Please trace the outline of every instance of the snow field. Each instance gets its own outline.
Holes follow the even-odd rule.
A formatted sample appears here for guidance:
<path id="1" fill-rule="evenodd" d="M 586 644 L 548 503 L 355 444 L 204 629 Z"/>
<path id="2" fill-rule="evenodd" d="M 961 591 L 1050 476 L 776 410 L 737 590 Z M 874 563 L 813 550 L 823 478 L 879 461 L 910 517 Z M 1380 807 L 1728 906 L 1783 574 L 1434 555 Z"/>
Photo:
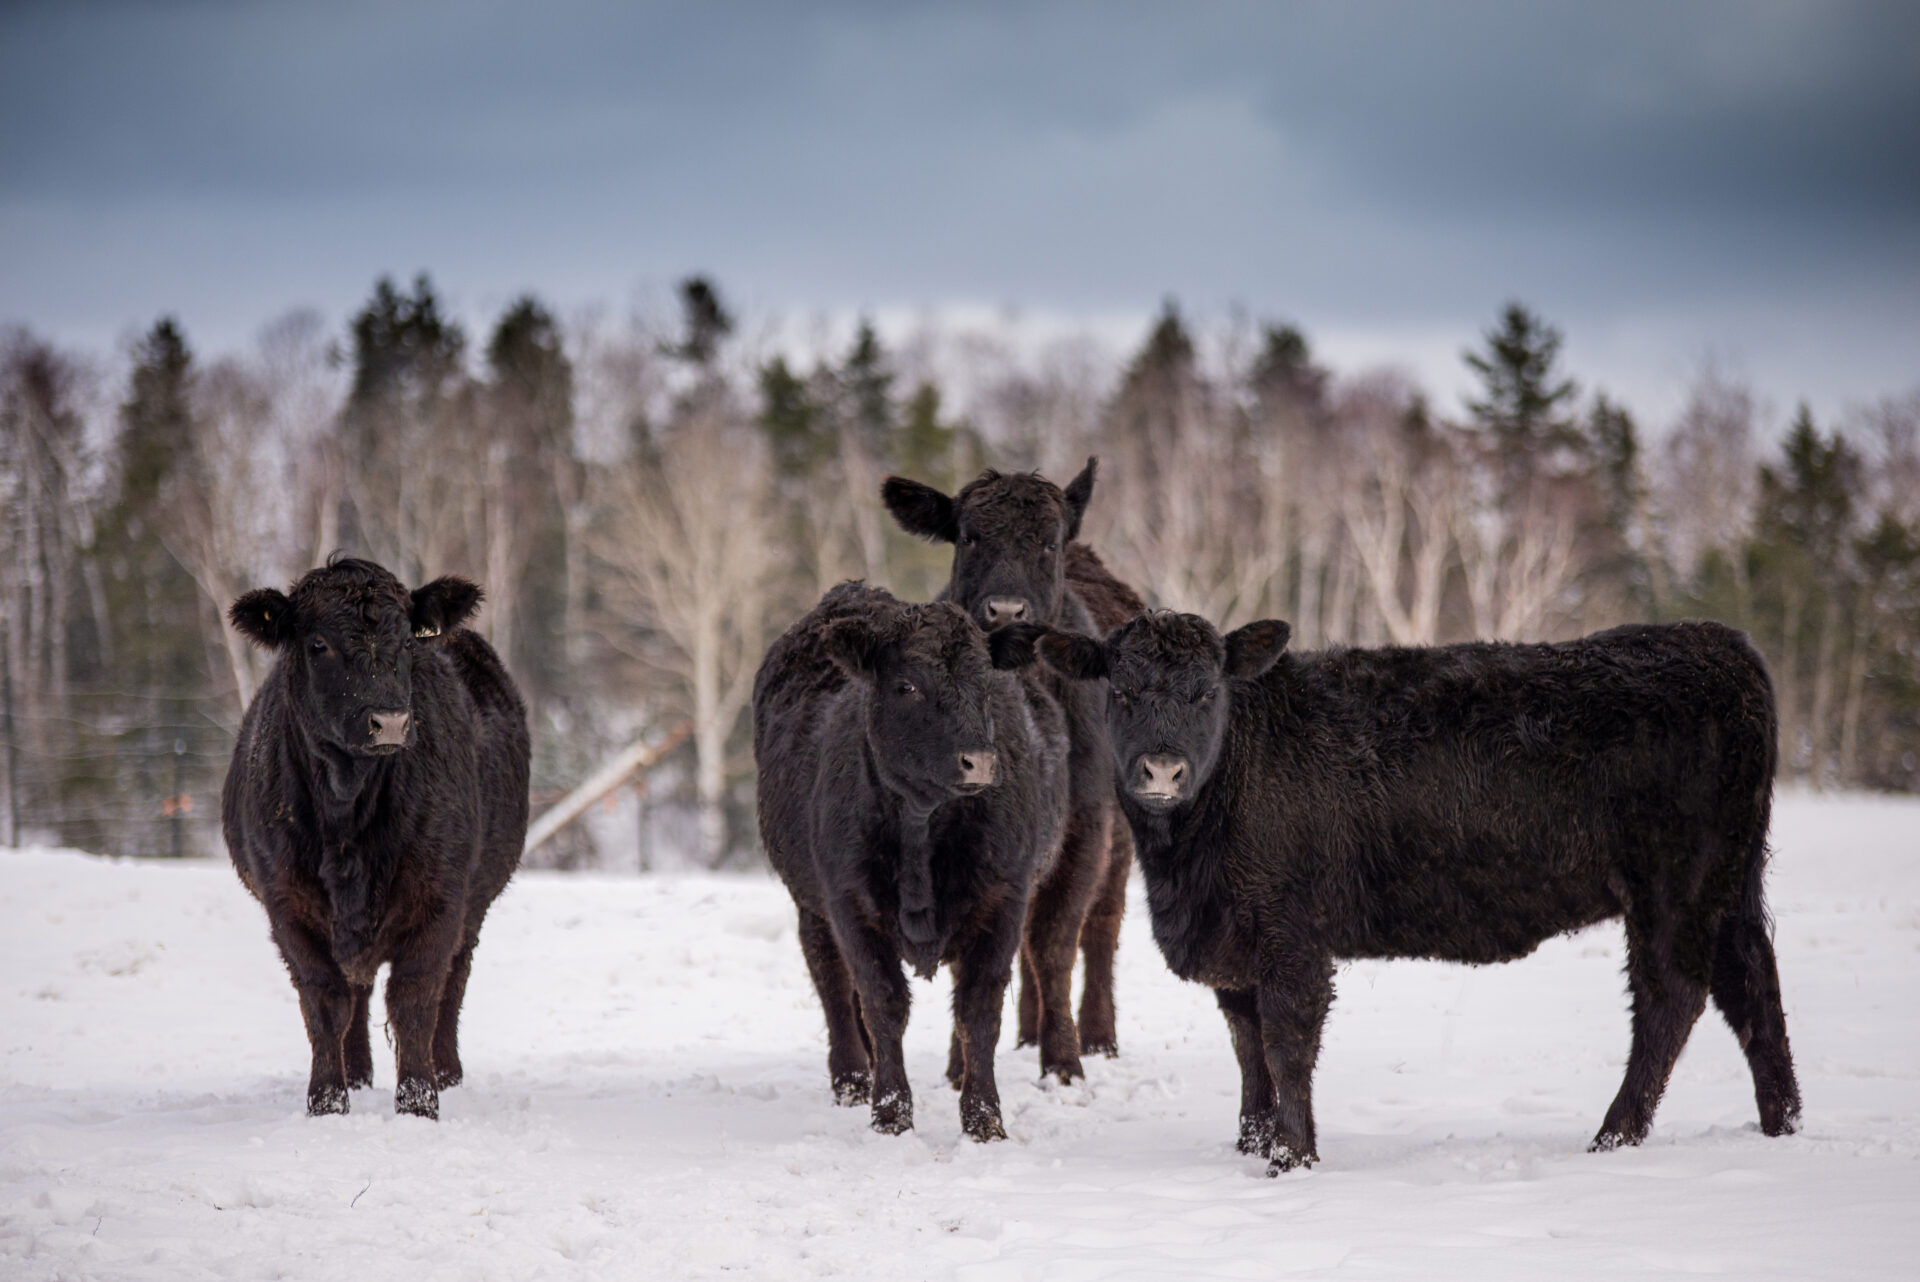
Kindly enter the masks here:
<path id="1" fill-rule="evenodd" d="M 1012 1049 L 1011 1000 L 997 1065 L 1010 1141 L 981 1147 L 960 1136 L 956 1096 L 944 1085 L 948 986 L 918 982 L 907 1044 L 917 1130 L 887 1138 L 830 1101 L 822 1020 L 798 950 L 791 906 L 777 881 L 712 877 L 621 879 L 523 873 L 495 907 L 478 952 L 462 1030 L 468 1082 L 444 1094 L 439 1124 L 392 1114 L 393 1059 L 375 1030 L 376 1083 L 343 1119 L 302 1116 L 308 1054 L 296 1003 L 256 905 L 223 861 L 153 866 L 52 851 L 0 852 L 0 1272 L 14 1279 L 1043 1278 L 1615 1278 L 1717 1273 L 1746 1278 L 1911 1278 L 1920 1227 L 1920 802 L 1788 795 L 1777 805 L 1770 893 L 1791 1033 L 1806 1104 L 1805 1132 L 1781 1141 L 1760 1136 L 1744 1058 L 1712 1009 L 1697 1027 L 1645 1147 L 1599 1156 L 1583 1151 L 1619 1083 L 1628 1043 L 1620 932 L 1612 925 L 1551 941 L 1525 962 L 1483 969 L 1395 961 L 1343 967 L 1315 1089 L 1322 1164 L 1270 1181 L 1260 1160 L 1235 1153 L 1238 1076 L 1212 994 L 1165 971 L 1135 889 L 1119 955 L 1120 1059 L 1089 1059 L 1087 1081 L 1065 1088 L 1040 1084 L 1035 1051 Z"/>

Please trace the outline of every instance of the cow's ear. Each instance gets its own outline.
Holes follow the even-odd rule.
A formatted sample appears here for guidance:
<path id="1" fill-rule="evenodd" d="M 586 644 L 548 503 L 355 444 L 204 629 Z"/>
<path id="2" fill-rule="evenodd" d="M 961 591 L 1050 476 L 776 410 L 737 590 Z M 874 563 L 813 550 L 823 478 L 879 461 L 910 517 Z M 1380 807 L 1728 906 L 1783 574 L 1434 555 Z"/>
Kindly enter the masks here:
<path id="1" fill-rule="evenodd" d="M 908 533 L 933 541 L 956 542 L 958 537 L 957 510 L 953 499 L 935 488 L 900 476 L 888 476 L 880 489 L 883 502 L 898 524 Z"/>
<path id="2" fill-rule="evenodd" d="M 1262 620 L 1244 625 L 1224 637 L 1226 655 L 1225 662 L 1226 675 L 1233 678 L 1248 679 L 1259 677 L 1270 669 L 1285 649 L 1291 633 L 1290 625 L 1280 620 Z"/>
<path id="3" fill-rule="evenodd" d="M 1049 666 L 1067 677 L 1078 680 L 1092 680 L 1104 678 L 1109 674 L 1105 648 L 1101 643 L 1081 634 L 1050 629 L 1038 641 L 1039 652 Z"/>
<path id="4" fill-rule="evenodd" d="M 858 679 L 871 679 L 877 676 L 886 639 L 871 619 L 851 617 L 837 620 L 827 626 L 822 633 L 822 646 L 828 657 L 850 675 Z"/>
<path id="5" fill-rule="evenodd" d="M 1097 457 L 1090 457 L 1084 467 L 1065 488 L 1066 516 L 1064 536 L 1069 541 L 1077 538 L 1085 511 L 1091 498 L 1097 466 Z"/>
<path id="6" fill-rule="evenodd" d="M 417 638 L 438 637 L 462 625 L 475 614 L 483 598 L 482 588 L 472 582 L 456 576 L 444 576 L 412 591 L 410 618 L 413 634 Z"/>
<path id="7" fill-rule="evenodd" d="M 275 649 L 294 636 L 292 603 L 286 595 L 274 589 L 257 589 L 245 593 L 234 601 L 227 615 L 233 627 L 254 642 L 269 650 Z"/>
<path id="8" fill-rule="evenodd" d="M 1003 625 L 988 633 L 987 639 L 993 667 L 999 670 L 1013 670 L 1030 666 L 1037 658 L 1037 645 L 1040 639 L 1052 631 L 1046 625 L 1016 622 Z"/>

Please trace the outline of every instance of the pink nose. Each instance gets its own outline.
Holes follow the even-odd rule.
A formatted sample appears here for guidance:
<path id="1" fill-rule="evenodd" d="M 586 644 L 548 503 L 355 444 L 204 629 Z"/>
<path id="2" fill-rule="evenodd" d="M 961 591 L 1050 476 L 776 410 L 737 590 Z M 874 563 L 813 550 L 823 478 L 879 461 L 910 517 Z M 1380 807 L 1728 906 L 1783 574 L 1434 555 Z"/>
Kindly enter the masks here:
<path id="1" fill-rule="evenodd" d="M 1142 756 L 1138 762 L 1134 785 L 1135 793 L 1142 796 L 1172 799 L 1182 796 L 1188 775 L 1187 764 L 1183 758 L 1172 756 Z"/>
<path id="2" fill-rule="evenodd" d="M 1028 604 L 1024 599 L 1015 597 L 995 597 L 988 599 L 985 605 L 989 626 L 997 626 L 1003 623 L 1027 619 L 1029 612 Z"/>
<path id="3" fill-rule="evenodd" d="M 371 740 L 375 746 L 391 746 L 404 745 L 407 731 L 410 721 L 410 714 L 406 712 L 375 712 L 370 714 Z"/>
<path id="4" fill-rule="evenodd" d="M 958 758 L 962 785 L 988 787 L 995 781 L 997 754 L 992 751 L 961 753 Z"/>

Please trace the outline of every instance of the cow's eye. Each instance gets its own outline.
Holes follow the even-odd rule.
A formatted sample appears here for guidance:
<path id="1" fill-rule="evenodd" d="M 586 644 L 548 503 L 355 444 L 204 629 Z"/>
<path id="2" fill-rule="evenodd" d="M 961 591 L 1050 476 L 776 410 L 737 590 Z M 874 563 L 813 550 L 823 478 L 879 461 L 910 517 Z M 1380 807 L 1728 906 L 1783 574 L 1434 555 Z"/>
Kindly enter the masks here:
<path id="1" fill-rule="evenodd" d="M 910 680 L 902 679 L 896 683 L 895 689 L 897 694 L 910 697 L 919 694 L 918 687 Z"/>
<path id="2" fill-rule="evenodd" d="M 322 637 L 316 636 L 309 642 L 309 649 L 315 655 L 323 655 L 329 652 L 330 648 L 326 640 Z"/>
<path id="3" fill-rule="evenodd" d="M 973 547 L 977 545 L 978 539 L 976 535 L 969 533 L 962 536 L 962 544 L 967 547 Z"/>
<path id="4" fill-rule="evenodd" d="M 1131 699 L 1130 694 L 1117 687 L 1110 687 L 1110 694 L 1113 702 L 1122 707 L 1129 706 Z"/>
<path id="5" fill-rule="evenodd" d="M 1200 691 L 1192 697 L 1192 702 L 1197 705 L 1204 705 L 1211 702 L 1217 691 L 1217 686 L 1210 686 Z"/>
<path id="6" fill-rule="evenodd" d="M 1043 545 L 1043 550 L 1049 553 L 1053 553 L 1057 550 L 1057 546 L 1056 542 L 1052 540 L 1048 540 Z"/>

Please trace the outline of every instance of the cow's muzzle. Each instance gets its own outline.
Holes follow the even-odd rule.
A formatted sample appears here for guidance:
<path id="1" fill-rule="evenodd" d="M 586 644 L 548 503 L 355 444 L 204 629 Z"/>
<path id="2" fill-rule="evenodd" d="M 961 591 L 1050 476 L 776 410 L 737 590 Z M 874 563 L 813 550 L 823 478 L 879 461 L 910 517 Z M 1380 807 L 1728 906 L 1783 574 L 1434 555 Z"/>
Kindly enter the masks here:
<path id="1" fill-rule="evenodd" d="M 970 793 L 985 789 L 995 782 L 997 766 L 997 753 L 989 750 L 959 753 L 957 757 L 959 776 L 957 787 L 960 791 Z"/>
<path id="2" fill-rule="evenodd" d="M 1186 796 L 1192 772 L 1186 758 L 1174 755 L 1144 754 L 1136 759 L 1129 780 L 1129 789 L 1137 799 L 1155 805 L 1171 805 Z"/>
<path id="3" fill-rule="evenodd" d="M 377 748 L 388 748 L 397 749 L 405 746 L 411 719 L 408 711 L 374 711 L 369 714 L 369 746 Z"/>

